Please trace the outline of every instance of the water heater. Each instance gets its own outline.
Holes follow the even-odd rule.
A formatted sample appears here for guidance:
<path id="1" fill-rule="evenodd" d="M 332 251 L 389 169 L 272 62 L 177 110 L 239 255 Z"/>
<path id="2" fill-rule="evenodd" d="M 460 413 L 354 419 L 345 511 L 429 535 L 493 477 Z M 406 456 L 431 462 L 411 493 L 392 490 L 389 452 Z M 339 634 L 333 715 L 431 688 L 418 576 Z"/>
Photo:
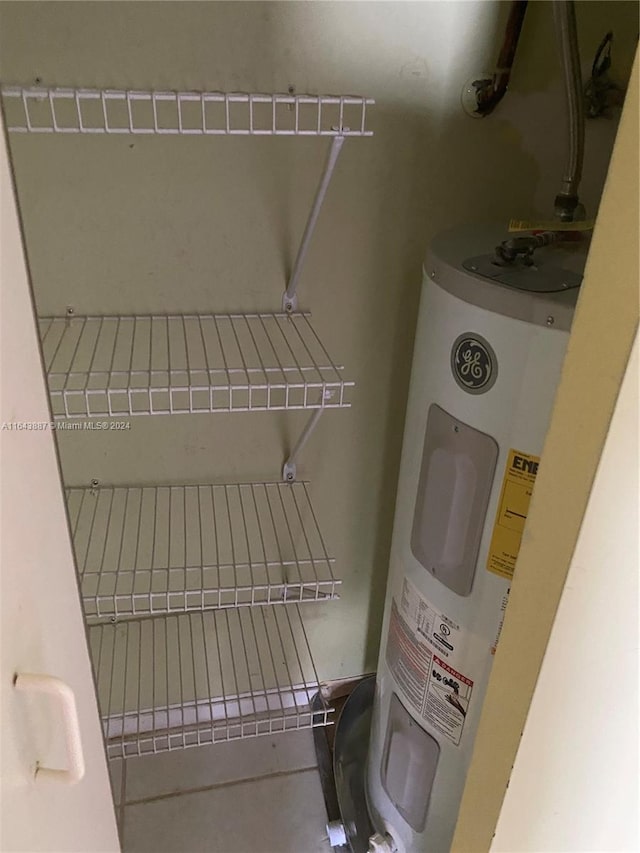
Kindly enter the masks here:
<path id="1" fill-rule="evenodd" d="M 404 853 L 442 853 L 450 848 L 482 704 L 501 627 L 522 534 L 563 361 L 585 258 L 581 245 L 556 244 L 536 249 L 558 235 L 515 237 L 493 228 L 456 228 L 434 239 L 426 259 L 403 446 L 366 780 L 368 808 L 378 835 L 370 849 L 395 849 Z"/>

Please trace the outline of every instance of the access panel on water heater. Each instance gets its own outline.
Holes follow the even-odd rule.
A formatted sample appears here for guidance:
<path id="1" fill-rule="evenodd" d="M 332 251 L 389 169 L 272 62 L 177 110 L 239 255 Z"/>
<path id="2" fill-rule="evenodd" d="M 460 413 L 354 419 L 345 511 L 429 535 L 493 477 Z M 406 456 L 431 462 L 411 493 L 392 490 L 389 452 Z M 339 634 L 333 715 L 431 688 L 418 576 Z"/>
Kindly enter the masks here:
<path id="1" fill-rule="evenodd" d="M 461 596 L 469 595 L 472 588 L 479 548 L 498 455 L 498 445 L 492 437 L 456 419 L 436 404 L 432 404 L 428 414 L 411 539 L 411 552 L 425 569 L 451 590 Z"/>
<path id="2" fill-rule="evenodd" d="M 440 753 L 440 747 L 436 739 L 417 724 L 394 693 L 391 698 L 381 769 L 381 782 L 388 797 L 402 816 L 416 832 L 422 832 L 425 825 L 430 798 Z"/>

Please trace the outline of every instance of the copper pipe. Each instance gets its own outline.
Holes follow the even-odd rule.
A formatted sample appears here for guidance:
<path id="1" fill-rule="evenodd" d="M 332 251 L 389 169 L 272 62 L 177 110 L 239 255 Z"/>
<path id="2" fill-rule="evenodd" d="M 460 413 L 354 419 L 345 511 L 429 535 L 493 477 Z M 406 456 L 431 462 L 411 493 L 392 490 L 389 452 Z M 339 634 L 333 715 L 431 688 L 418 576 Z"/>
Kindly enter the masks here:
<path id="1" fill-rule="evenodd" d="M 502 99 L 506 93 L 510 79 L 512 67 L 528 4 L 528 0 L 514 0 L 511 5 L 509 16 L 506 26 L 504 38 L 492 79 L 475 81 L 477 104 L 475 112 L 483 117 L 490 114 Z"/>

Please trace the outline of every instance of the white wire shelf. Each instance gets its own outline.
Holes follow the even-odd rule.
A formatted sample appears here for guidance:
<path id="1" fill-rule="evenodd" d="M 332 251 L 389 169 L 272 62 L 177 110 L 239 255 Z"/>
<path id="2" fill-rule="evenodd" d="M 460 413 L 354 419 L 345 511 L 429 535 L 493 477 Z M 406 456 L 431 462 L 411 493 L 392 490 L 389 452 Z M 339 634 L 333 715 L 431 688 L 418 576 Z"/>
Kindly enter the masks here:
<path id="1" fill-rule="evenodd" d="M 112 758 L 127 757 L 329 724 L 331 720 L 331 709 L 312 710 L 311 701 L 320 688 L 299 608 L 260 607 L 212 611 L 98 625 L 88 630 L 108 755 Z"/>
<path id="2" fill-rule="evenodd" d="M 1 88 L 10 133 L 206 135 L 303 136 L 340 136 L 360 137 L 373 135 L 366 125 L 369 107 L 376 103 L 371 99 L 353 96 L 268 94 L 173 91 L 152 91 L 76 88 L 50 88 L 9 86 Z"/>
<path id="3" fill-rule="evenodd" d="M 67 501 L 86 618 L 147 616 L 161 613 L 334 599 L 340 582 L 333 575 L 334 560 L 329 556 L 309 496 L 307 482 L 221 485 L 73 488 L 67 490 Z"/>
<path id="4" fill-rule="evenodd" d="M 53 413 L 56 419 L 135 416 L 140 415 L 349 407 L 347 391 L 355 383 L 343 380 L 343 366 L 334 364 L 305 313 L 267 314 L 47 317 L 39 322 Z"/>

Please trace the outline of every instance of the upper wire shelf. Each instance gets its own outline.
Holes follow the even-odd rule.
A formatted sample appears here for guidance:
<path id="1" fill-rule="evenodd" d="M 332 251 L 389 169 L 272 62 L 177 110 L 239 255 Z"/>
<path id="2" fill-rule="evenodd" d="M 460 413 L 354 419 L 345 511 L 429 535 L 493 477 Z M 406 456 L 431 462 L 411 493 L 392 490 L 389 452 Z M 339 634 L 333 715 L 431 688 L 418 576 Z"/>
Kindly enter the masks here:
<path id="1" fill-rule="evenodd" d="M 126 621 L 116 625 L 102 624 L 89 628 L 89 641 L 109 758 L 127 757 L 329 724 L 333 710 L 323 702 L 320 707 L 311 706 L 320 686 L 298 605 L 291 607 L 262 607 L 219 610 Z"/>
<path id="2" fill-rule="evenodd" d="M 174 612 L 334 599 L 338 583 L 333 572 L 333 559 L 328 554 L 305 482 L 288 482 L 221 485 L 100 487 L 67 489 L 66 496 L 86 618 L 146 616 Z"/>
<path id="3" fill-rule="evenodd" d="M 343 380 L 342 366 L 334 363 L 313 328 L 307 313 L 275 314 L 103 316 L 48 317 L 40 319 L 40 331 L 54 418 L 58 419 L 185 413 L 334 408 L 351 406 L 346 392 L 355 383 Z"/>
<path id="4" fill-rule="evenodd" d="M 108 134 L 303 136 L 338 136 L 361 137 L 374 135 L 367 128 L 368 108 L 376 102 L 372 99 L 354 96 L 228 93 L 215 92 L 157 91 L 75 88 L 52 88 L 8 86 L 1 89 L 5 105 L 8 130 L 15 133 Z"/>

